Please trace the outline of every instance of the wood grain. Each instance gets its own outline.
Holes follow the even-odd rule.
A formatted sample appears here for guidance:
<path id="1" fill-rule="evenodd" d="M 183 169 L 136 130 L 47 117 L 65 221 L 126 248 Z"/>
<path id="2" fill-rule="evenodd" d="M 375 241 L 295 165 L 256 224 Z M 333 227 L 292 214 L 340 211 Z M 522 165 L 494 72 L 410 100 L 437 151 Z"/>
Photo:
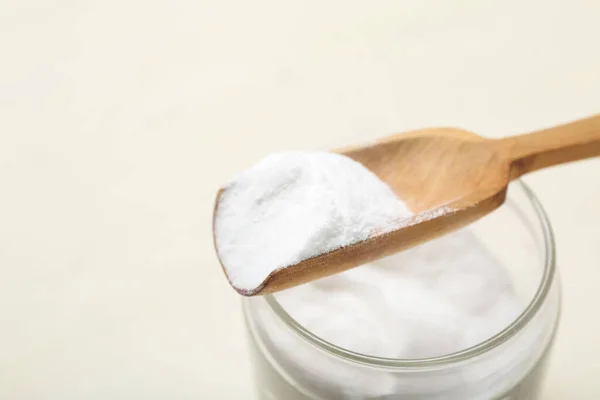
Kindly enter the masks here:
<path id="1" fill-rule="evenodd" d="M 575 161 L 600 155 L 600 116 L 594 116 L 563 125 L 518 136 L 506 138 L 501 141 L 506 148 L 507 155 L 512 161 L 511 179 L 514 179 L 524 174 L 548 167 L 568 162 Z"/>

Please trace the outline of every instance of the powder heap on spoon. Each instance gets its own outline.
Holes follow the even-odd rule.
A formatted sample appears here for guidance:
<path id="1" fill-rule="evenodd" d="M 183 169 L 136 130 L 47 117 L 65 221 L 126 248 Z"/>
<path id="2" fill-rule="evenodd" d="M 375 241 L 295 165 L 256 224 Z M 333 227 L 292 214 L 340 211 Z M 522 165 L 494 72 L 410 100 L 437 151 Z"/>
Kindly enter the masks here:
<path id="1" fill-rule="evenodd" d="M 260 286 L 272 272 L 324 253 L 365 240 L 373 235 L 385 233 L 398 228 L 402 220 L 412 215 L 406 206 L 383 181 L 362 165 L 343 155 L 325 152 L 286 152 L 268 156 L 256 165 L 241 173 L 226 185 L 220 195 L 214 221 L 215 245 L 220 259 L 231 285 L 241 293 L 252 291 Z"/>

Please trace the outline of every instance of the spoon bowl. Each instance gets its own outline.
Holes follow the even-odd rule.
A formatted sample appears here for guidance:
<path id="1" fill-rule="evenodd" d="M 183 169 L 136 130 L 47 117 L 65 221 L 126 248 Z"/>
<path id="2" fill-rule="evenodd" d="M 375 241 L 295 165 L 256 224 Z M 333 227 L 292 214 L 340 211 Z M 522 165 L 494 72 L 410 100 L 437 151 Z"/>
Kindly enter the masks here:
<path id="1" fill-rule="evenodd" d="M 500 193 L 509 181 L 511 166 L 509 161 L 505 156 L 505 148 L 497 141 L 487 140 L 471 132 L 450 128 L 439 128 L 417 131 L 386 138 L 373 145 L 342 150 L 341 153 L 364 165 L 390 186 L 408 205 L 411 210 L 416 213 L 426 212 L 464 198 L 468 194 L 482 191 Z"/>

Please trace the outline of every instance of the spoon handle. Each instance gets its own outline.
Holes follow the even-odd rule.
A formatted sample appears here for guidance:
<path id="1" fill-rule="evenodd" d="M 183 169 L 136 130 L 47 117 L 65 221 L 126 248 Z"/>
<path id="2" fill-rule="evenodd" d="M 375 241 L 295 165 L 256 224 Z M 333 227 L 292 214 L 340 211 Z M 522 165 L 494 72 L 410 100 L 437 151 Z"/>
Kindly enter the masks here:
<path id="1" fill-rule="evenodd" d="M 511 179 L 515 179 L 529 172 L 559 164 L 597 156 L 600 156 L 600 115 L 590 117 L 562 125 L 522 135 L 510 137 L 502 140 L 507 146 L 508 155 L 512 162 Z"/>

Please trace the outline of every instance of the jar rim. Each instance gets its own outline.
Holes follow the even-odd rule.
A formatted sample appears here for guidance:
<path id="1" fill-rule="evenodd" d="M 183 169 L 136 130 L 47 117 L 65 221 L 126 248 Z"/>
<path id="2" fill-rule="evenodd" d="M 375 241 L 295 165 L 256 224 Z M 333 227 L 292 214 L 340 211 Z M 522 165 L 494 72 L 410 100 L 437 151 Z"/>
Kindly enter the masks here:
<path id="1" fill-rule="evenodd" d="M 414 359 L 402 359 L 390 358 L 367 355 L 352 351 L 336 345 L 325 340 L 311 332 L 295 320 L 281 305 L 273 295 L 264 295 L 266 302 L 278 317 L 298 335 L 320 349 L 326 352 L 350 362 L 362 364 L 372 367 L 379 368 L 395 369 L 433 367 L 440 367 L 465 361 L 483 354 L 497 347 L 511 338 L 532 320 L 544 303 L 554 280 L 556 269 L 554 234 L 547 214 L 538 199 L 530 188 L 520 180 L 512 182 L 521 186 L 534 209 L 542 228 L 544 248 L 544 265 L 542 278 L 534 296 L 527 306 L 515 320 L 501 331 L 484 341 L 468 348 L 450 354 L 434 357 Z"/>

